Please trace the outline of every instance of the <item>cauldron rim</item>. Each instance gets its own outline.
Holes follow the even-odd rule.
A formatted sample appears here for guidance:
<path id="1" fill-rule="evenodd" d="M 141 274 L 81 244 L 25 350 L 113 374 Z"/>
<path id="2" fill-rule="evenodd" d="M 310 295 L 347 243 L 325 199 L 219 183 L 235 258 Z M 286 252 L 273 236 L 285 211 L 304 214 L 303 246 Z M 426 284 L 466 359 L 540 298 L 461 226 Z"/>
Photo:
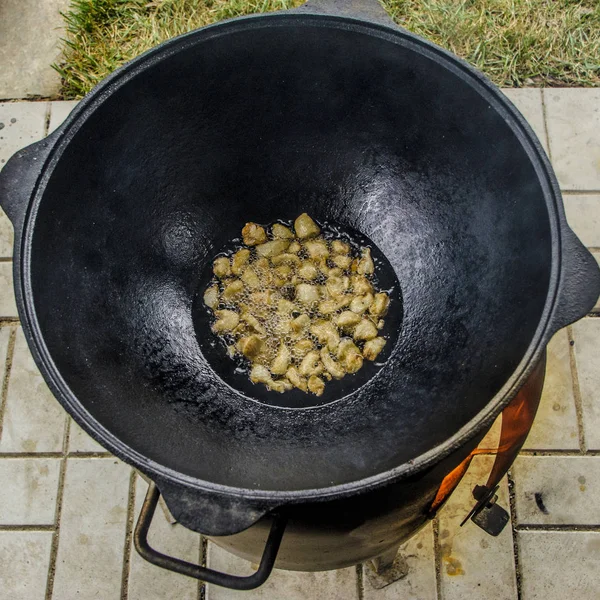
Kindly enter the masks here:
<path id="1" fill-rule="evenodd" d="M 15 285 L 24 331 L 35 359 L 51 389 L 79 425 L 119 457 L 156 479 L 198 490 L 249 499 L 294 502 L 337 498 L 379 487 L 409 476 L 442 459 L 488 426 L 518 391 L 539 360 L 549 339 L 556 329 L 556 307 L 561 280 L 560 259 L 566 222 L 560 199 L 559 187 L 544 151 L 528 123 L 507 98 L 481 74 L 461 59 L 412 33 L 349 17 L 303 13 L 276 13 L 251 16 L 221 22 L 174 38 L 150 50 L 119 69 L 98 85 L 73 111 L 62 126 L 45 140 L 48 150 L 41 177 L 37 182 L 19 241 L 15 248 Z M 124 83 L 155 63 L 195 42 L 198 36 L 222 35 L 253 27 L 272 27 L 292 22 L 296 25 L 316 25 L 322 27 L 339 27 L 382 38 L 398 40 L 418 52 L 434 55 L 463 79 L 468 81 L 498 109 L 503 110 L 534 164 L 547 204 L 552 240 L 552 265 L 547 298 L 535 333 L 523 358 L 509 379 L 483 409 L 446 441 L 410 461 L 369 477 L 329 487 L 289 491 L 239 488 L 197 479 L 152 461 L 127 445 L 100 424 L 87 412 L 65 382 L 48 351 L 36 317 L 31 284 L 31 247 L 36 213 L 53 169 L 73 135 L 95 109 Z"/>

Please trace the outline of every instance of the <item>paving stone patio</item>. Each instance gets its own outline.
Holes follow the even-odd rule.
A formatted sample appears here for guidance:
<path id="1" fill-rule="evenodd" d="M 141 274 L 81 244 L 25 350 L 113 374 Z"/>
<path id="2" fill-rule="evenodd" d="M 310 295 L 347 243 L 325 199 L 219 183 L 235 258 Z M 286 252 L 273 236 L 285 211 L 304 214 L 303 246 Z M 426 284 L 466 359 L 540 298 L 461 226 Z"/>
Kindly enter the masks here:
<path id="1" fill-rule="evenodd" d="M 473 598 L 485 600 L 597 600 L 600 596 L 600 319 L 593 314 L 556 335 L 550 344 L 546 384 L 538 416 L 525 448 L 500 487 L 500 502 L 511 510 L 512 524 L 496 539 L 471 524 L 459 529 L 458 524 L 472 504 L 470 492 L 475 483 L 484 481 L 494 458 L 484 453 L 476 458 L 461 485 L 434 521 L 401 549 L 410 568 L 406 577 L 379 591 L 370 586 L 365 566 L 324 573 L 276 572 L 265 586 L 253 592 L 233 592 L 187 579 L 152 566 L 140 559 L 132 548 L 131 533 L 147 484 L 90 438 L 68 418 L 47 389 L 32 360 L 19 326 L 12 290 L 12 228 L 3 213 L 0 219 L 0 400 L 0 600 L 200 600 L 228 600 L 239 597 L 248 600 L 461 600 Z M 532 125 L 553 162 L 562 186 L 569 223 L 600 261 L 600 90 L 550 89 L 505 90 Z M 45 135 L 59 125 L 76 103 L 68 102 L 0 103 L 0 168 L 15 150 Z M 251 566 L 208 542 L 206 552 L 200 536 L 169 522 L 159 510 L 149 540 L 157 547 L 189 561 L 205 560 L 210 567 L 246 573 Z M 495 426 L 481 446 L 492 449 L 499 434 Z"/>
<path id="2" fill-rule="evenodd" d="M 4 100 L 18 98 L 41 97 L 49 98 L 58 96 L 61 80 L 59 73 L 50 66 L 53 62 L 57 62 L 61 59 L 60 40 L 65 34 L 65 23 L 60 13 L 66 11 L 69 7 L 71 0 L 0 0 L 0 99 Z"/>

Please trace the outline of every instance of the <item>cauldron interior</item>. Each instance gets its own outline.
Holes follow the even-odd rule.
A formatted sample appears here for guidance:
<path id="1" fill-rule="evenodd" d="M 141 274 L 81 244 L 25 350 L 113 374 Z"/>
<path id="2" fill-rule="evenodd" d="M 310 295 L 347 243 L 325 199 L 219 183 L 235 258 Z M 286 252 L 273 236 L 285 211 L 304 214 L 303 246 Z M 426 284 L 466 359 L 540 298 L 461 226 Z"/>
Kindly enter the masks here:
<path id="1" fill-rule="evenodd" d="M 343 19 L 289 15 L 227 23 L 177 40 L 114 80 L 103 96 L 96 95 L 69 126 L 38 208 L 31 251 L 31 283 L 42 334 L 52 359 L 69 387 L 92 417 L 131 447 L 166 467 L 214 483 L 250 488 L 292 490 L 322 487 L 375 475 L 415 457 L 447 439 L 482 409 L 512 374 L 532 340 L 547 298 L 551 265 L 551 227 L 535 155 L 519 124 L 479 79 L 452 60 L 398 34 Z M 216 252 L 238 234 L 246 220 L 266 223 L 304 213 L 361 231 L 385 254 L 401 285 L 404 302 L 402 330 L 384 368 L 356 392 L 323 407 L 301 410 L 275 408 L 240 394 L 215 375 L 200 350 L 193 324 L 192 306 L 199 276 Z"/>

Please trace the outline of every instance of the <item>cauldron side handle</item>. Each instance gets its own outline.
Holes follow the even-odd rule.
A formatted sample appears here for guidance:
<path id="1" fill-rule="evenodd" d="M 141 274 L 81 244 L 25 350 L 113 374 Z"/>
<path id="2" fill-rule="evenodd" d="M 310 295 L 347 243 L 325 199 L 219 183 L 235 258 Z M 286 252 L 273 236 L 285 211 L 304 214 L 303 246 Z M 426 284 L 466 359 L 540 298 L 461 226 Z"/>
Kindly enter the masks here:
<path id="1" fill-rule="evenodd" d="M 568 325 L 586 316 L 593 308 L 600 294 L 600 269 L 595 259 L 567 224 L 563 221 L 561 231 L 561 270 L 556 303 L 550 329 L 551 334 Z"/>
<path id="2" fill-rule="evenodd" d="M 279 512 L 282 508 L 280 501 L 272 501 L 244 496 L 237 494 L 233 495 L 214 491 L 209 492 L 158 477 L 155 481 L 171 514 L 176 521 L 189 529 L 208 536 L 228 536 L 246 530 L 268 514 Z"/>
<path id="3" fill-rule="evenodd" d="M 0 173 L 0 205 L 3 209 L 12 223 L 15 230 L 15 244 L 19 238 L 26 213 L 38 180 L 48 157 L 60 133 L 56 131 L 45 138 L 18 151 L 9 159 Z"/>
<path id="4" fill-rule="evenodd" d="M 304 12 L 316 14 L 328 14 L 361 19 L 399 29 L 399 28 L 389 16 L 379 1 L 380 0 L 307 0 L 304 4 L 287 12 Z"/>

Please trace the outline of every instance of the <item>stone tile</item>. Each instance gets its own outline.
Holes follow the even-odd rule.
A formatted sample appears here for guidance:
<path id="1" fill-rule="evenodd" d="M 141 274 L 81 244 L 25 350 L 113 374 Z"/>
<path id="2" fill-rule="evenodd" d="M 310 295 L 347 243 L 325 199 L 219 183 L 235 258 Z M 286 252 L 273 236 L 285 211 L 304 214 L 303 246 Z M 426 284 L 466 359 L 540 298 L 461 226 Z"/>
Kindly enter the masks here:
<path id="1" fill-rule="evenodd" d="M 13 257 L 14 234 L 14 230 L 10 221 L 2 209 L 0 207 L 0 258 Z"/>
<path id="2" fill-rule="evenodd" d="M 78 103 L 78 101 L 55 101 L 51 103 L 50 119 L 48 133 L 53 132 L 56 128 L 60 126 L 73 109 Z"/>
<path id="3" fill-rule="evenodd" d="M 77 425 L 76 421 L 71 420 L 69 439 L 69 452 L 75 453 L 86 452 L 108 452 L 104 447 L 99 444 Z"/>
<path id="4" fill-rule="evenodd" d="M 546 377 L 543 391 L 535 421 L 523 447 L 525 449 L 547 450 L 552 449 L 579 449 L 579 443 L 577 419 L 573 393 L 573 385 L 570 361 L 570 349 L 568 337 L 566 330 L 561 330 L 553 337 L 548 346 Z M 479 448 L 487 450 L 496 451 L 499 446 L 501 418 L 499 417 L 481 442 Z"/>
<path id="5" fill-rule="evenodd" d="M 546 131 L 544 119 L 541 90 L 536 88 L 506 88 L 501 90 L 523 115 L 530 125 L 536 134 L 545 151 L 548 152 Z"/>
<path id="6" fill-rule="evenodd" d="M 553 165 L 562 189 L 571 190 L 600 190 L 600 89 L 554 89 L 550 88 L 543 91 L 546 108 L 547 124 Z"/>
<path id="7" fill-rule="evenodd" d="M 596 313 L 600 312 L 600 297 L 599 297 L 593 309 L 592 308 L 592 312 Z M 594 252 L 593 255 L 598 263 L 598 264 L 600 268 L 600 252 Z"/>
<path id="8" fill-rule="evenodd" d="M 37 368 L 30 353 L 21 328 L 18 328 L 17 334 L 0 441 L 0 452 L 57 452 L 62 451 L 66 414 L 49 390 Z"/>
<path id="9" fill-rule="evenodd" d="M 121 586 L 124 545 L 126 529 L 130 468 L 113 457 L 89 459 L 68 458 L 67 464 L 53 595 L 54 600 L 78 599 L 83 600 L 93 599 L 114 600 L 121 598 Z"/>
<path id="10" fill-rule="evenodd" d="M 32 458 L 16 459 L 0 459 L 0 481 L 4 483 L 0 487 L 0 524 L 7 525 L 53 525 L 55 520 L 55 511 L 61 459 L 52 459 Z"/>
<path id="11" fill-rule="evenodd" d="M 594 318 L 585 318 L 572 325 L 574 341 L 574 347 L 582 405 L 584 434 L 588 449 L 595 450 L 600 450 L 600 319 Z"/>
<path id="12" fill-rule="evenodd" d="M 401 546 L 399 552 L 405 559 L 408 566 L 408 572 L 405 577 L 381 589 L 375 589 L 370 583 L 364 570 L 370 568 L 363 564 L 363 600 L 397 600 L 401 598 L 407 600 L 436 600 L 436 584 L 435 563 L 433 545 L 433 531 L 430 523 L 416 535 Z"/>
<path id="13" fill-rule="evenodd" d="M 6 359 L 8 348 L 8 344 L 10 333 L 11 328 L 7 327 L 2 327 L 0 330 L 0 382 L 3 382 L 5 373 Z"/>
<path id="14" fill-rule="evenodd" d="M 490 536 L 470 521 L 462 529 L 459 524 L 473 506 L 472 488 L 477 484 L 485 484 L 493 462 L 493 456 L 479 456 L 474 458 L 470 468 L 464 478 L 439 514 L 439 525 L 441 552 L 441 583 L 443 600 L 462 600 L 466 598 L 484 598 L 488 600 L 517 600 L 517 595 L 511 526 L 507 526 L 501 534 L 495 538 Z M 509 504 L 506 478 L 504 478 L 499 488 L 499 503 L 508 510 Z"/>
<path id="15" fill-rule="evenodd" d="M 64 21 L 59 12 L 68 10 L 70 0 L 1 0 L 0 5 L 0 62 L 3 68 L 0 72 L 0 98 L 23 98 L 31 96 L 41 96 L 46 97 L 56 95 L 60 88 L 60 75 L 50 66 L 61 59 L 60 38 L 64 36 Z"/>
<path id="16" fill-rule="evenodd" d="M 565 195 L 563 199 L 568 223 L 586 247 L 595 247 L 600 248 L 600 194 L 596 195 Z"/>
<path id="17" fill-rule="evenodd" d="M 8 600 L 44 600 L 48 573 L 53 532 L 15 531 L 0 531 L 0 598 Z"/>
<path id="18" fill-rule="evenodd" d="M 16 151 L 28 145 L 41 139 L 44 135 L 45 121 L 48 102 L 22 102 L 20 103 L 0 103 L 0 169 Z M 1 58 L 0 64 L 3 64 Z"/>
<path id="19" fill-rule="evenodd" d="M 207 585 L 206 600 L 231 600 L 235 599 L 244 600 L 303 600 L 307 599 L 330 600 L 358 600 L 358 590 L 356 572 L 355 567 L 340 570 L 317 572 L 302 572 L 275 570 L 264 585 L 255 590 L 242 592 L 230 590 L 212 585 Z M 250 574 L 253 570 L 249 563 L 225 551 L 209 541 L 208 548 L 208 564 L 210 568 L 243 575 Z"/>
<path id="20" fill-rule="evenodd" d="M 520 557 L 522 600 L 564 600 L 568 598 L 579 600 L 597 600 L 600 596 L 600 532 L 524 531 L 518 533 L 519 553 Z"/>
<path id="21" fill-rule="evenodd" d="M 600 512 L 598 508 L 597 500 L 600 495 L 600 457 L 581 456 L 577 457 L 537 456 L 519 456 L 511 470 L 515 485 L 515 496 L 517 517 L 519 525 L 600 525 Z"/>
<path id="22" fill-rule="evenodd" d="M 570 348 L 567 331 L 563 329 L 554 335 L 547 348 L 547 361 L 545 381 L 541 399 L 534 423 L 523 447 L 525 449 L 547 450 L 552 449 L 579 449 L 579 439 L 570 360 Z"/>
<path id="23" fill-rule="evenodd" d="M 196 600 L 198 592 L 198 583 L 194 580 L 157 567 L 142 559 L 132 545 L 130 567 L 128 600 Z M 148 536 L 150 545 L 159 551 L 192 563 L 198 563 L 200 556 L 200 535 L 189 530 L 178 524 L 172 525 L 166 520 L 163 511 L 157 510 Z M 137 520 L 148 486 L 138 475 L 136 479 L 135 504 L 135 514 Z"/>
<path id="24" fill-rule="evenodd" d="M 12 262 L 0 262 L 0 317 L 17 317 L 18 315 L 14 293 L 13 282 L 13 274 L 12 270 L 13 266 Z"/>

